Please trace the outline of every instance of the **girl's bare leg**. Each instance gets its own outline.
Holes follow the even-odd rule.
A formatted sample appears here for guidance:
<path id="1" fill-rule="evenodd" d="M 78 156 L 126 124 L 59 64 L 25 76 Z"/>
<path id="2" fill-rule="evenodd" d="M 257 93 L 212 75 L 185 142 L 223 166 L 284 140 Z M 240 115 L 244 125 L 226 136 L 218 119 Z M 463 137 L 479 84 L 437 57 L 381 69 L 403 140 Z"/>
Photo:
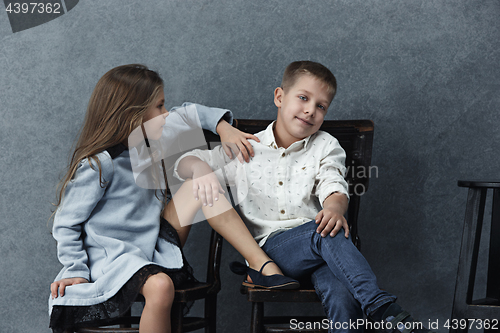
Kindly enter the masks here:
<path id="1" fill-rule="evenodd" d="M 202 205 L 200 200 L 195 200 L 192 190 L 191 180 L 187 180 L 177 192 L 164 210 L 164 218 L 178 231 L 182 245 L 186 241 L 190 226 L 197 211 L 201 208 L 205 216 L 211 227 L 226 239 L 247 261 L 250 267 L 258 271 L 264 263 L 271 259 L 267 255 L 258 245 L 237 213 L 223 195 L 220 195 L 218 201 L 214 201 L 212 207 Z M 264 267 L 263 274 L 266 275 L 278 274 L 283 275 L 277 264 L 271 263 Z"/>
<path id="2" fill-rule="evenodd" d="M 146 281 L 140 292 L 145 298 L 146 302 L 140 319 L 139 330 L 140 333 L 171 333 L 171 308 L 173 303 L 175 290 L 174 285 L 169 276 L 163 273 L 158 273 L 158 274 L 150 276 Z"/>

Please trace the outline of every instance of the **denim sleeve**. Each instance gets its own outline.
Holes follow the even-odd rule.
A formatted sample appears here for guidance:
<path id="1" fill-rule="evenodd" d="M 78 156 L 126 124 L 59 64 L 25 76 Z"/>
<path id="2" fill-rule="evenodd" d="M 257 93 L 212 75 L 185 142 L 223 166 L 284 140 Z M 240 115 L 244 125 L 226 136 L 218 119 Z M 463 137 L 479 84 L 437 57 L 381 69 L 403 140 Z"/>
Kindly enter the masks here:
<path id="1" fill-rule="evenodd" d="M 84 224 L 90 217 L 92 212 L 103 196 L 106 189 L 106 184 L 112 180 L 113 168 L 111 157 L 106 153 L 102 153 L 97 155 L 101 163 L 102 177 L 105 183 L 101 186 L 99 170 L 96 162 L 92 160 L 92 167 L 87 159 L 81 161 L 72 179 L 67 185 L 62 202 L 58 209 L 54 218 L 53 232 L 53 236 L 57 242 L 57 252 L 58 258 L 64 267 L 61 279 L 68 278 L 81 277 L 89 280 L 90 276 L 88 265 L 88 257 L 83 242 L 83 232 Z"/>
<path id="2" fill-rule="evenodd" d="M 232 125 L 233 121 L 233 116 L 231 111 L 226 109 L 217 108 L 209 107 L 199 104 L 188 102 L 184 102 L 181 107 L 186 107 L 186 106 L 194 104 L 196 108 L 201 125 L 203 129 L 209 130 L 213 132 L 214 134 L 218 134 L 216 130 L 217 125 L 221 119 L 226 121 Z M 174 110 L 180 107 L 175 107 L 171 109 Z"/>

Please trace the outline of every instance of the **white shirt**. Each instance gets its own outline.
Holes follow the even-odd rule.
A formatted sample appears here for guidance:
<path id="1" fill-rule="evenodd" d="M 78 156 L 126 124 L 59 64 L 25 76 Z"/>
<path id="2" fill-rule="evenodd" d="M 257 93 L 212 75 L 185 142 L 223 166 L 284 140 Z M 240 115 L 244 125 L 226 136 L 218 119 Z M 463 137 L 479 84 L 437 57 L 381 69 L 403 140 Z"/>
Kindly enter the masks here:
<path id="1" fill-rule="evenodd" d="M 345 153 L 337 139 L 325 132 L 321 131 L 294 143 L 285 149 L 277 146 L 273 132 L 273 122 L 263 131 L 255 135 L 260 139 L 260 143 L 250 140 L 254 150 L 255 155 L 250 162 L 241 164 L 236 159 L 230 160 L 220 145 L 213 150 L 196 150 L 182 156 L 174 166 L 174 175 L 180 179 L 177 170 L 179 161 L 186 156 L 195 156 L 208 163 L 216 173 L 221 180 L 237 187 L 232 190 L 235 203 L 239 203 L 242 217 L 257 242 L 262 246 L 272 232 L 279 230 L 287 230 L 313 220 L 321 209 L 324 201 L 329 195 L 335 192 L 344 193 L 348 198 L 348 185 L 344 178 L 345 170 Z"/>

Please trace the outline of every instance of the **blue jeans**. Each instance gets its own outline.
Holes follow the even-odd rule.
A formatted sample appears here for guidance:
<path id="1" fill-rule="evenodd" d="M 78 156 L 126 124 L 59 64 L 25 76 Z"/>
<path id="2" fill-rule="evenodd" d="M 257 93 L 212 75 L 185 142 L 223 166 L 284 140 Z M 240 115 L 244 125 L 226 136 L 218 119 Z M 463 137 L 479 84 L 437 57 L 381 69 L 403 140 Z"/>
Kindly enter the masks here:
<path id="1" fill-rule="evenodd" d="M 384 304 L 395 301 L 396 297 L 384 291 L 379 288 L 375 276 L 366 260 L 353 244 L 350 238 L 346 240 L 343 229 L 334 237 L 321 237 L 316 231 L 317 225 L 313 220 L 302 225 L 270 237 L 262 248 L 268 255 L 281 269 L 285 275 L 300 280 L 310 276 L 316 291 L 321 300 L 326 314 L 331 323 L 348 323 L 363 318 L 363 313 L 368 315 Z M 362 330 L 352 330 L 353 327 L 334 331 L 352 332 L 359 332 Z M 331 324 L 328 332 L 334 332 Z"/>

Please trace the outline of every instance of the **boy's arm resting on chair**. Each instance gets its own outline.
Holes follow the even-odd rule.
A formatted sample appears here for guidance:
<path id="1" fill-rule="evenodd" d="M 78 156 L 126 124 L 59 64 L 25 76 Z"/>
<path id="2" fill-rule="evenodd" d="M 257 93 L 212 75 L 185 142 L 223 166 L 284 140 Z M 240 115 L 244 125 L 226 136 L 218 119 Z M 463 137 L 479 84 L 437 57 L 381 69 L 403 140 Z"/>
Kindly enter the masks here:
<path id="1" fill-rule="evenodd" d="M 348 185 L 343 175 L 345 174 L 345 152 L 336 139 L 333 139 L 325 149 L 326 155 L 321 159 L 319 171 L 316 178 L 317 184 L 315 193 L 322 204 L 323 209 L 317 214 L 315 220 L 318 225 L 317 231 L 323 238 L 329 234 L 333 237 L 343 228 L 346 239 L 349 234 L 349 227 L 344 215 L 347 211 L 349 199 L 348 190 Z"/>
<path id="2" fill-rule="evenodd" d="M 318 214 L 315 219 L 317 224 L 319 224 L 316 231 L 321 234 L 322 237 L 326 237 L 329 232 L 331 237 L 335 236 L 339 232 L 341 228 L 344 228 L 345 233 L 344 234 L 347 239 L 349 232 L 349 227 L 345 218 L 344 215 L 347 210 L 348 204 L 348 199 L 346 195 L 338 192 L 333 192 L 323 203 L 323 209 Z"/>

